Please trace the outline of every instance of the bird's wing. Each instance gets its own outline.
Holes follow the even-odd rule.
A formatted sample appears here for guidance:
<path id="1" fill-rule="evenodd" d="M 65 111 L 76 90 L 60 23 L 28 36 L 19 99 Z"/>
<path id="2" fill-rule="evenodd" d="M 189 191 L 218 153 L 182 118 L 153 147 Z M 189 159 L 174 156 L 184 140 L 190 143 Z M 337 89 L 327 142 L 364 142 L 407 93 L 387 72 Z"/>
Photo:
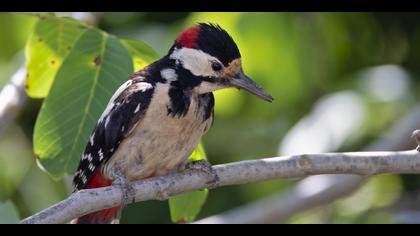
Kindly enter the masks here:
<path id="1" fill-rule="evenodd" d="M 129 135 L 133 128 L 143 117 L 152 97 L 154 89 L 154 83 L 137 80 L 129 80 L 118 89 L 110 100 L 107 106 L 92 133 L 87 144 L 78 168 L 73 180 L 74 190 L 82 190 L 93 176 L 97 168 L 110 159 L 110 158 L 117 149 L 122 140 Z"/>

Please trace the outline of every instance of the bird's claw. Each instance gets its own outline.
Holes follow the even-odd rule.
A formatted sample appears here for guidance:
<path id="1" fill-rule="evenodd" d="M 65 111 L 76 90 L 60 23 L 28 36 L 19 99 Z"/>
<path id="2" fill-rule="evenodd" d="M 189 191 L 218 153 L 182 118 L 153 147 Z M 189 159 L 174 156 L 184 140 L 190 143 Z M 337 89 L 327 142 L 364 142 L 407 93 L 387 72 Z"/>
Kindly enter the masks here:
<path id="1" fill-rule="evenodd" d="M 112 184 L 119 187 L 121 190 L 123 194 L 122 199 L 122 206 L 135 202 L 135 197 L 136 193 L 134 188 L 131 183 L 125 176 L 121 175 L 116 175 L 114 178 L 113 182 Z"/>
<path id="2" fill-rule="evenodd" d="M 162 201 L 166 200 L 170 197 L 169 193 L 167 189 L 165 189 L 163 190 L 158 192 L 156 196 L 156 200 Z"/>
<path id="3" fill-rule="evenodd" d="M 192 161 L 187 163 L 186 165 L 186 169 L 191 170 L 196 170 L 204 172 L 209 178 L 210 180 L 207 182 L 205 183 L 209 185 L 209 188 L 215 188 L 219 181 L 219 176 L 218 176 L 216 171 L 208 161 L 204 160 L 199 160 L 197 161 Z"/>

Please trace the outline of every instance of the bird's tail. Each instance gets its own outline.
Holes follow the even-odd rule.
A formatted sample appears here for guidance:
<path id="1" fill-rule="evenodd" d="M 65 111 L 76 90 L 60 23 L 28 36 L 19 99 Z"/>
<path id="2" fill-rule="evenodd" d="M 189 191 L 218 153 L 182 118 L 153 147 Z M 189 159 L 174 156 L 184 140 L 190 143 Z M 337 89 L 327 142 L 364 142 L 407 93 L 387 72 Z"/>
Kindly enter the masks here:
<path id="1" fill-rule="evenodd" d="M 120 219 L 119 220 L 120 212 L 123 209 L 120 207 L 114 207 L 116 208 L 112 208 L 106 209 L 88 214 L 83 216 L 76 219 L 71 223 L 75 224 L 118 224 Z"/>
<path id="2" fill-rule="evenodd" d="M 120 214 L 122 210 L 122 207 L 115 207 L 113 208 L 105 209 L 82 216 L 72 221 L 71 223 L 76 224 L 115 224 L 119 223 Z M 100 170 L 97 170 L 93 177 L 89 180 L 84 189 L 89 189 L 110 186 L 113 182 L 103 176 Z"/>

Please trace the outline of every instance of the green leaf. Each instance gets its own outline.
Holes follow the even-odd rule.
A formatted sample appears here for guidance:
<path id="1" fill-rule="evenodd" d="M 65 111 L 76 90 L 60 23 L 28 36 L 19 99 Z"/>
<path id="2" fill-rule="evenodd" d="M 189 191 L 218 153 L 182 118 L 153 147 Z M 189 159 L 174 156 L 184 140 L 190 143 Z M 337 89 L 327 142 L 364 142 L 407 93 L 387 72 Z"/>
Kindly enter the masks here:
<path id="1" fill-rule="evenodd" d="M 19 221 L 19 215 L 16 208 L 12 202 L 10 201 L 6 201 L 8 202 L 2 203 L 0 201 L 0 224 L 17 224 Z"/>
<path id="2" fill-rule="evenodd" d="M 159 59 L 159 55 L 155 52 L 155 50 L 142 41 L 126 39 L 125 40 L 121 40 L 121 41 L 127 48 L 130 52 L 133 58 L 133 62 L 134 70 L 137 71 L 143 68 L 153 62 Z"/>
<path id="3" fill-rule="evenodd" d="M 188 223 L 194 221 L 198 215 L 207 198 L 208 194 L 208 188 L 200 191 L 194 191 L 185 193 L 175 196 L 169 198 L 169 202 L 171 218 L 172 221 L 178 223 Z M 189 158 L 190 161 L 207 160 L 206 155 L 203 147 L 201 142 Z"/>
<path id="4" fill-rule="evenodd" d="M 35 125 L 34 138 L 34 150 L 42 167 L 54 177 L 58 178 L 68 173 L 74 173 L 89 137 L 96 123 L 113 93 L 129 76 L 133 72 L 131 56 L 128 51 L 117 38 L 95 29 L 90 29 L 80 37 L 58 71 L 50 92 L 43 104 Z"/>
<path id="5" fill-rule="evenodd" d="M 171 221 L 178 223 L 189 223 L 195 220 L 207 198 L 208 194 L 208 189 L 203 190 L 184 193 L 170 198 L 169 201 L 171 217 Z"/>
<path id="6" fill-rule="evenodd" d="M 32 13 L 21 13 L 24 14 L 35 16 L 41 19 L 49 18 L 54 17 L 57 15 L 53 12 L 34 12 Z"/>
<path id="7" fill-rule="evenodd" d="M 201 142 L 200 142 L 196 149 L 194 151 L 189 158 L 189 161 L 208 160 L 203 146 Z"/>
<path id="8" fill-rule="evenodd" d="M 54 80 L 56 74 L 65 58 L 78 38 L 86 31 L 86 27 L 79 22 L 70 18 L 60 17 L 62 18 L 55 17 L 48 14 L 47 17 L 39 17 L 41 18 L 36 25 L 34 30 L 27 43 L 26 47 L 27 69 L 26 92 L 27 90 L 28 95 L 34 98 L 42 98 L 46 97 Z"/>

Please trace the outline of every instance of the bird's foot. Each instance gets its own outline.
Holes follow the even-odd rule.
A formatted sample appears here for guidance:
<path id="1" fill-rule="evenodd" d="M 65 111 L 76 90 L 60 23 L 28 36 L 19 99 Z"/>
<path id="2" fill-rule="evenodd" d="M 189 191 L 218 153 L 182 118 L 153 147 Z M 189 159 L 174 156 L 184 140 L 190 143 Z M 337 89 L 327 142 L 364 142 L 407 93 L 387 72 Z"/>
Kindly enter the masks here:
<path id="1" fill-rule="evenodd" d="M 158 192 L 155 198 L 156 200 L 163 201 L 167 200 L 170 196 L 168 189 L 169 188 L 165 188 L 159 191 Z"/>
<path id="2" fill-rule="evenodd" d="M 122 204 L 120 205 L 124 206 L 131 203 L 135 202 L 135 197 L 136 193 L 134 188 L 132 185 L 131 181 L 128 180 L 124 175 L 120 174 L 114 174 L 114 179 L 112 184 L 119 187 L 121 190 L 123 194 L 122 199 Z"/>
<path id="3" fill-rule="evenodd" d="M 207 160 L 200 160 L 196 161 L 192 161 L 187 163 L 186 165 L 186 169 L 191 170 L 198 170 L 203 172 L 207 175 L 209 176 L 210 181 L 209 181 L 205 183 L 209 185 L 209 188 L 215 188 L 217 185 L 219 181 L 219 176 L 218 176 L 216 171 L 212 166 Z"/>
<path id="4" fill-rule="evenodd" d="M 420 130 L 415 130 L 412 135 L 412 139 L 413 138 L 415 139 L 418 146 L 417 146 L 416 150 L 420 152 Z"/>

